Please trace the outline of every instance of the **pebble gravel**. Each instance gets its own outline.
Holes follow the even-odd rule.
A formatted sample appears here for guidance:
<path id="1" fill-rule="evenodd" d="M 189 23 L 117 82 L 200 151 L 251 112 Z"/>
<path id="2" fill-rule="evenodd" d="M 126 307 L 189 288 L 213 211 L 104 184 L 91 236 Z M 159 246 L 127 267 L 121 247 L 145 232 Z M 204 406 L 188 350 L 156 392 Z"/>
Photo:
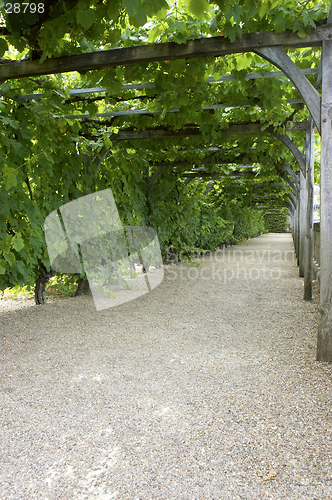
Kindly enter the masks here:
<path id="1" fill-rule="evenodd" d="M 31 301 L 0 299 L 0 412 L 0 499 L 85 500 L 204 500 L 271 499 L 332 500 L 332 365 L 315 361 L 319 297 L 316 287 L 312 302 L 303 302 L 303 279 L 299 277 L 290 234 L 269 234 L 197 259 L 196 264 L 182 263 L 165 266 L 165 278 L 157 288 L 136 300 L 97 312 L 91 296 L 50 299 L 45 305 L 35 306 Z"/>

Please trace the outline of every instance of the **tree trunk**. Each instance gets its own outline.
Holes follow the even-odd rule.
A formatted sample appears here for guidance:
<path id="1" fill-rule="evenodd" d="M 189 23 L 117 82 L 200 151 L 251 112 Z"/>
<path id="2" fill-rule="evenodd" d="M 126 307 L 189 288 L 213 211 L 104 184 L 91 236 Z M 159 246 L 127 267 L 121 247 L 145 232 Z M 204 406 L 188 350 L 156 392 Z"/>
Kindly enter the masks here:
<path id="1" fill-rule="evenodd" d="M 75 297 L 78 296 L 85 294 L 89 294 L 90 290 L 90 288 L 88 280 L 80 277 L 77 282 L 77 288 L 73 296 Z"/>
<path id="2" fill-rule="evenodd" d="M 39 305 L 45 303 L 45 292 L 47 284 L 51 277 L 54 277 L 57 272 L 57 269 L 51 268 L 49 272 L 47 272 L 40 276 L 39 277 L 36 282 L 35 289 L 35 301 L 36 305 Z"/>

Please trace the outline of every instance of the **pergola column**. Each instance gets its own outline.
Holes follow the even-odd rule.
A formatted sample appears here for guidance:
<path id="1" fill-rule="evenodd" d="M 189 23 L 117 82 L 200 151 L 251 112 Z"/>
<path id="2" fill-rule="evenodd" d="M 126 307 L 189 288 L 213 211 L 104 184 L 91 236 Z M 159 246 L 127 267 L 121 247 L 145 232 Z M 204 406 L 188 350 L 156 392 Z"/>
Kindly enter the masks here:
<path id="1" fill-rule="evenodd" d="M 299 234 L 298 238 L 299 242 L 298 254 L 299 270 L 299 277 L 304 277 L 304 267 L 303 263 L 304 259 L 303 260 L 305 249 L 304 250 L 305 244 L 305 231 L 306 209 L 306 199 L 307 195 L 306 190 L 306 180 L 304 176 L 300 170 L 299 176 L 300 174 L 300 185 L 298 201 L 299 217 Z"/>
<path id="2" fill-rule="evenodd" d="M 312 300 L 312 287 L 313 265 L 313 212 L 314 190 L 314 129 L 311 117 L 310 119 L 308 128 L 306 132 L 306 208 L 305 219 L 304 242 L 303 264 L 304 280 L 304 300 Z"/>
<path id="3" fill-rule="evenodd" d="M 320 264 L 321 268 L 320 297 L 321 314 L 319 322 L 317 348 L 317 360 L 332 362 L 332 195 L 332 111 L 332 40 L 323 41 L 321 62 L 322 72 L 321 144 L 321 210 L 320 233 Z M 332 22 L 331 10 L 330 13 L 328 23 Z"/>

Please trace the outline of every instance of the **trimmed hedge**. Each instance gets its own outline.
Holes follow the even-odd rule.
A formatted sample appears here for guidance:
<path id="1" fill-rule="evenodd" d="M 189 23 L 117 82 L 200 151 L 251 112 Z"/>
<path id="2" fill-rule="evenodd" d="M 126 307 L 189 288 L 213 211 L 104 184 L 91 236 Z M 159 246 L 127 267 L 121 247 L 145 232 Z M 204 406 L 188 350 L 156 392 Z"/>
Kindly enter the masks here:
<path id="1" fill-rule="evenodd" d="M 267 232 L 276 233 L 282 233 L 287 232 L 288 226 L 288 222 L 287 224 L 288 218 L 287 213 L 276 213 L 274 214 L 266 214 L 264 217 L 265 227 Z"/>

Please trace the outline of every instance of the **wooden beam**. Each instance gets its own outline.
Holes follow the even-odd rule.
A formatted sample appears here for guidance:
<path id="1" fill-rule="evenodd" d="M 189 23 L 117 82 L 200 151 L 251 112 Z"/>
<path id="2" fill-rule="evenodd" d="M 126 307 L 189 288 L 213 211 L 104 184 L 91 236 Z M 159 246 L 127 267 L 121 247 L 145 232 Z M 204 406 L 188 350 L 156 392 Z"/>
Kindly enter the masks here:
<path id="1" fill-rule="evenodd" d="M 299 263 L 299 256 L 298 252 L 299 246 L 299 231 L 298 233 L 299 225 L 299 212 L 298 207 L 296 204 L 295 206 L 293 202 L 292 203 L 294 206 L 294 217 L 293 215 L 294 221 L 294 231 L 293 236 L 295 252 L 297 260 L 297 266 Z"/>
<path id="2" fill-rule="evenodd" d="M 303 267 L 304 258 L 303 260 L 304 255 L 305 237 L 304 239 L 305 233 L 306 211 L 306 201 L 307 197 L 306 184 L 306 180 L 304 175 L 300 171 L 300 186 L 299 195 L 297 198 L 298 202 L 299 216 L 299 253 L 298 257 L 299 263 L 299 277 L 304 277 L 304 265 Z"/>
<path id="3" fill-rule="evenodd" d="M 320 265 L 321 269 L 320 292 L 320 304 L 321 312 L 318 330 L 317 355 L 317 360 L 322 361 L 332 362 L 332 197 L 331 199 L 332 188 L 332 87 L 331 83 L 332 79 L 332 40 L 323 42 L 322 55 L 322 109 L 321 114 L 322 118 L 321 131 L 321 177 L 320 181 L 321 191 L 320 246 Z"/>
<path id="4" fill-rule="evenodd" d="M 321 46 L 322 42 L 332 36 L 332 26 L 324 25 L 312 30 L 307 37 L 301 38 L 289 30 L 281 33 L 263 32 L 244 34 L 241 40 L 237 40 L 232 43 L 222 36 L 189 40 L 184 45 L 171 42 L 114 49 L 47 59 L 42 63 L 33 60 L 16 62 L 9 60 L 7 64 L 2 61 L 0 67 L 0 83 L 8 79 L 12 79 L 77 71 L 81 72 L 125 65 L 146 63 L 156 61 L 183 59 L 202 57 L 217 57 L 235 53 L 250 52 L 263 47 L 281 46 L 291 48 Z"/>
<path id="5" fill-rule="evenodd" d="M 234 177 L 248 177 L 255 178 L 255 173 L 238 171 L 234 171 L 228 174 L 226 174 L 219 172 L 206 172 L 203 171 L 199 172 L 192 172 L 184 173 L 180 176 L 190 178 L 202 177 L 200 178 L 207 177 L 217 177 L 226 178 L 228 179 Z"/>
<path id="6" fill-rule="evenodd" d="M 306 218 L 304 239 L 305 239 L 303 260 L 304 274 L 304 300 L 312 300 L 312 288 L 313 266 L 313 213 L 314 191 L 314 128 L 311 119 L 306 135 L 306 190 L 307 194 L 306 209 Z"/>
<path id="7" fill-rule="evenodd" d="M 294 194 L 291 192 L 287 193 L 288 196 L 295 207 L 298 206 L 298 201 Z"/>
<path id="8" fill-rule="evenodd" d="M 291 141 L 290 137 L 285 134 L 279 134 L 281 135 L 275 134 L 273 131 L 273 135 L 284 143 L 289 149 L 292 153 L 299 166 L 301 171 L 305 178 L 306 172 L 305 158 L 304 156 L 299 150 L 292 140 Z"/>
<path id="9" fill-rule="evenodd" d="M 278 47 L 266 47 L 259 49 L 255 49 L 255 52 L 283 71 L 283 72 L 295 86 L 301 95 L 310 113 L 320 134 L 321 112 L 321 99 L 319 93 L 291 59 L 281 46 Z"/>
<path id="10" fill-rule="evenodd" d="M 289 210 L 293 213 L 294 213 L 295 208 L 291 201 L 287 201 L 286 204 Z"/>
<path id="11" fill-rule="evenodd" d="M 255 164 L 247 165 L 239 165 L 232 159 L 224 159 L 219 161 L 217 160 L 204 160 L 196 162 L 185 161 L 159 162 L 158 161 L 154 162 L 153 159 L 150 163 L 150 165 L 154 165 L 158 167 L 160 166 L 175 167 L 185 167 L 200 168 L 204 166 L 208 166 L 230 164 L 236 164 L 236 168 L 251 169 L 256 168 Z M 259 163 L 257 162 L 251 162 L 254 163 Z M 243 163 L 243 157 L 242 160 Z"/>
<path id="12" fill-rule="evenodd" d="M 199 128 L 199 127 L 194 126 L 176 130 L 170 130 L 163 128 L 156 128 L 137 131 L 133 130 L 121 130 L 116 134 L 110 134 L 110 141 L 143 140 L 184 137 L 203 136 Z M 279 135 L 274 132 L 273 127 L 269 127 L 263 131 L 261 129 L 263 125 L 262 123 L 244 123 L 231 123 L 227 129 L 220 129 L 217 134 L 224 135 L 253 134 L 270 133 L 283 142 L 291 151 L 298 161 L 297 154 L 302 155 L 289 137 L 284 134 L 283 135 Z M 308 122 L 294 122 L 291 126 L 291 131 L 301 131 L 306 130 Z M 91 137 L 91 134 L 82 132 L 82 136 Z M 304 163 L 304 159 L 303 155 L 299 157 Z"/>
<path id="13" fill-rule="evenodd" d="M 286 181 L 289 186 L 290 186 L 293 191 L 296 197 L 298 192 L 298 191 L 296 186 L 289 177 L 280 170 L 278 170 L 278 174 L 282 179 Z"/>
<path id="14" fill-rule="evenodd" d="M 290 166 L 284 163 L 281 163 L 280 165 L 289 175 L 293 181 L 295 185 L 297 190 L 299 189 L 299 179 L 297 175 Z"/>
<path id="15" fill-rule="evenodd" d="M 283 187 L 284 189 L 285 185 L 280 183 L 264 184 L 260 183 L 256 183 L 251 185 L 239 184 L 234 184 L 222 185 L 221 188 L 227 187 L 242 188 L 246 189 L 250 187 L 251 187 L 254 189 L 261 188 L 275 188 L 279 187 L 279 188 Z"/>

